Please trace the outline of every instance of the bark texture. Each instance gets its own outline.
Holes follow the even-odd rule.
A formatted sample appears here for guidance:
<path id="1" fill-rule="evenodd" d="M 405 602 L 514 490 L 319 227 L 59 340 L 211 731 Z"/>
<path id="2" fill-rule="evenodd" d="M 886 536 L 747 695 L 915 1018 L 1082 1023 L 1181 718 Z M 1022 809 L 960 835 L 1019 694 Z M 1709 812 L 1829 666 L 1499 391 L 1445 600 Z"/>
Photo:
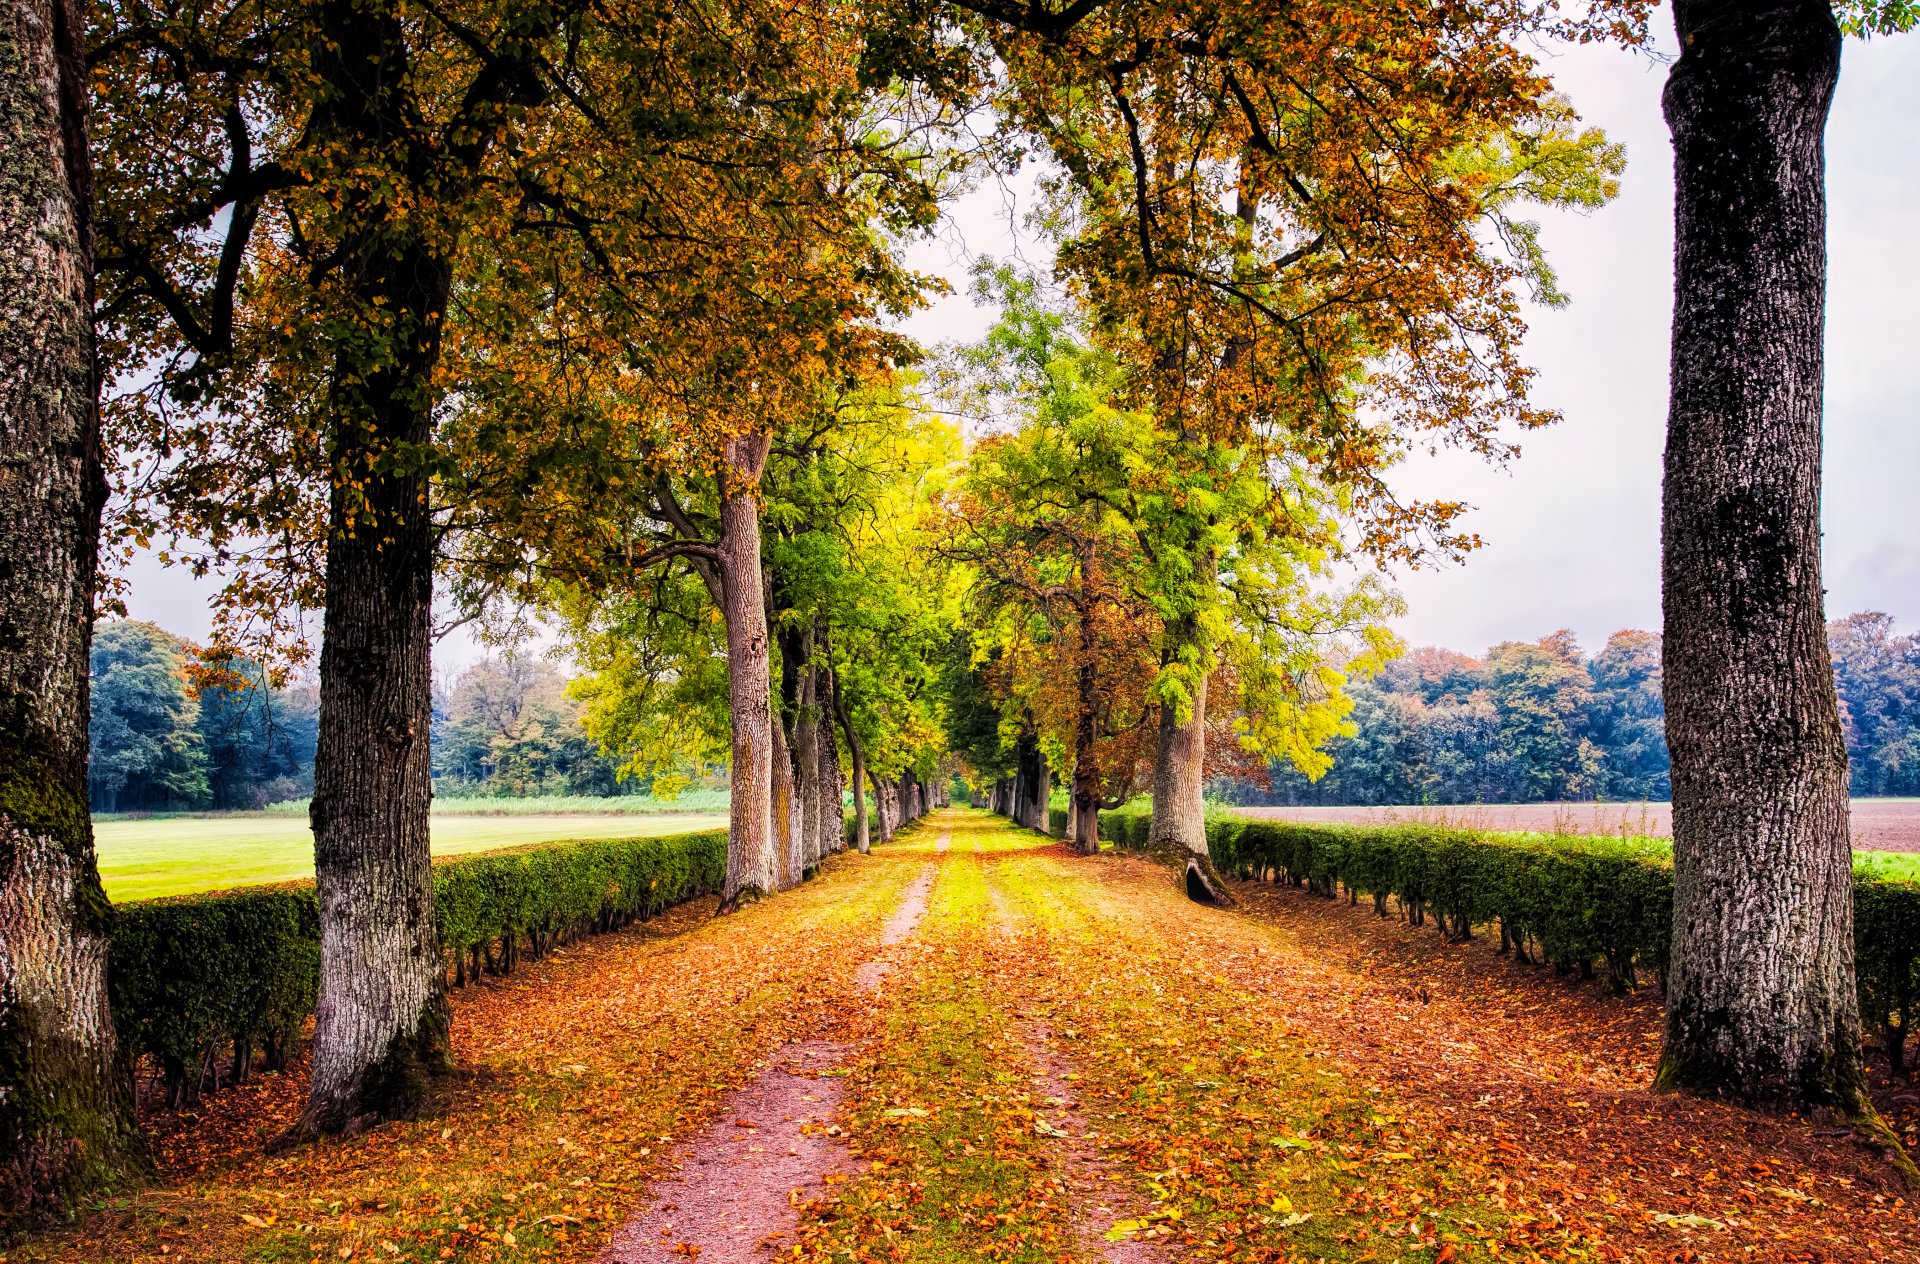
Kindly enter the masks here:
<path id="1" fill-rule="evenodd" d="M 832 700 L 836 717 L 848 744 L 852 795 L 855 814 L 855 831 L 854 844 L 860 853 L 867 854 L 871 848 L 870 822 L 866 787 L 867 779 L 864 747 L 853 724 L 837 672 L 830 675 Z"/>
<path id="2" fill-rule="evenodd" d="M 1192 689 L 1192 712 L 1184 724 L 1172 706 L 1161 706 L 1152 784 L 1149 844 L 1153 848 L 1182 852 L 1205 858 L 1210 856 L 1205 831 L 1203 795 L 1208 679 L 1201 674 Z"/>
<path id="3" fill-rule="evenodd" d="M 1036 732 L 1031 724 L 1026 724 L 1018 736 L 1015 749 L 1016 767 L 1010 816 L 1016 823 L 1043 833 L 1049 832 L 1049 812 L 1051 785 L 1049 769 Z"/>
<path id="4" fill-rule="evenodd" d="M 1863 1087 L 1853 957 L 1846 755 L 1825 631 L 1819 540 L 1825 270 L 1824 128 L 1838 69 L 1841 37 L 1825 0 L 1779 0 L 1761 4 L 1680 0 L 1674 10 L 1682 48 L 1663 100 L 1676 151 L 1676 284 L 1663 513 L 1666 719 L 1673 769 L 1676 908 L 1661 1085 L 1751 1100 L 1859 1106 Z"/>
<path id="5" fill-rule="evenodd" d="M 728 441 L 725 454 L 727 484 L 721 504 L 720 564 L 724 622 L 727 636 L 732 752 L 730 825 L 727 872 L 722 892 L 722 908 L 734 908 L 744 899 L 774 892 L 778 888 L 779 862 L 773 825 L 774 717 L 771 704 L 769 636 L 761 559 L 759 509 L 755 494 L 768 452 L 770 434 L 763 430 Z"/>
<path id="6" fill-rule="evenodd" d="M 405 229 L 376 222 L 346 241 L 347 279 L 359 324 L 342 335 L 331 384 L 332 491 L 314 795 L 311 804 L 322 951 L 310 1098 L 299 1132 L 351 1132 L 379 1119 L 414 1114 L 425 1101 L 430 1078 L 450 1067 L 450 1023 L 433 909 L 429 836 L 433 536 L 424 463 L 414 459 L 432 445 L 433 370 L 451 277 L 451 264 Z M 327 81 L 347 90 L 319 115 L 318 129 L 355 148 L 409 123 L 404 95 L 386 77 L 407 65 L 405 38 L 394 14 L 336 3 L 322 10 L 326 39 L 315 60 Z"/>
<path id="7" fill-rule="evenodd" d="M 119 1072 L 105 985 L 110 910 L 96 872 L 87 799 L 89 659 L 98 530 L 103 494 L 92 317 L 91 169 L 87 151 L 87 82 L 81 47 L 82 11 L 67 0 L 10 0 L 0 8 L 0 351 L 0 1231 L 69 1211 L 78 1198 L 142 1157 L 126 1081 Z"/>

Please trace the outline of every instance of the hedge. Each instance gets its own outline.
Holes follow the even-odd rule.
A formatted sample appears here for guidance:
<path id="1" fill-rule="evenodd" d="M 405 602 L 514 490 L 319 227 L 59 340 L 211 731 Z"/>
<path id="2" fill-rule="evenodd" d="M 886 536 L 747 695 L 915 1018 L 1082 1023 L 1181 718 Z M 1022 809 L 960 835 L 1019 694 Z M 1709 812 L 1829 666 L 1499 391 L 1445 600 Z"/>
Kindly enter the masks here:
<path id="1" fill-rule="evenodd" d="M 1663 982 L 1669 959 L 1673 879 L 1670 845 L 1658 840 L 1488 832 L 1426 825 L 1338 825 L 1258 820 L 1222 815 L 1208 818 L 1209 854 L 1222 873 L 1301 886 L 1331 898 L 1344 892 L 1351 903 L 1366 896 L 1379 916 L 1388 916 L 1390 898 L 1407 921 L 1420 926 L 1430 917 L 1449 938 L 1464 942 L 1479 926 L 1498 930 L 1501 950 L 1590 977 L 1601 967 L 1617 990 L 1635 986 L 1642 970 Z M 1880 1034 L 1896 1070 L 1900 1070 L 1920 988 L 1920 883 L 1855 873 L 1856 966 L 1863 1023 Z M 1144 850 L 1148 834 L 1148 811 L 1133 806 L 1101 815 L 1100 832 L 1122 850 Z"/>
<path id="2" fill-rule="evenodd" d="M 318 983 L 318 915 L 312 883 L 297 883 L 116 905 L 109 969 L 109 994 L 117 1031 L 127 1054 L 151 1056 L 162 1072 L 170 1105 L 180 1105 L 217 1084 L 218 1056 L 231 1048 L 229 1083 L 244 1079 L 260 1049 L 270 1070 L 284 1067 L 288 1044 L 314 1010 Z M 488 972 L 509 972 L 524 948 L 535 957 L 580 934 L 622 926 L 687 899 L 718 891 L 725 876 L 727 833 L 721 830 L 646 838 L 564 842 L 449 859 L 433 865 L 433 886 L 440 937 L 455 986 Z"/>

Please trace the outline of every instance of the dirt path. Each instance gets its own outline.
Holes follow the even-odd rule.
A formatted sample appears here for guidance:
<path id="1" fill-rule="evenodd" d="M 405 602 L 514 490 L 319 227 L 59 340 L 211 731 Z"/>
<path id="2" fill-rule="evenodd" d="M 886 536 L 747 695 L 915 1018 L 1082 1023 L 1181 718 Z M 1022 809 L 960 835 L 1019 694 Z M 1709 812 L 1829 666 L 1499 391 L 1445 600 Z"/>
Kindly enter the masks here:
<path id="1" fill-rule="evenodd" d="M 158 1131 L 159 1184 L 111 1203 L 72 1232 L 6 1248 L 4 1264 L 359 1260 L 523 1264 L 775 1260 L 1028 1264 L 1159 1261 L 1422 1263 L 1523 1260 L 1920 1264 L 1920 1216 L 1879 1158 L 1831 1129 L 1647 1092 L 1660 1015 L 1652 994 L 1623 998 L 1327 900 L 1252 886 L 1232 913 L 1190 904 L 1168 873 L 1135 859 L 1079 856 L 988 815 L 951 810 L 867 856 L 833 857 L 819 879 L 725 919 L 692 905 L 650 926 L 601 937 L 453 998 L 461 1071 L 433 1116 L 275 1157 L 259 1144 L 300 1101 L 300 1075 L 265 1077 Z"/>
<path id="2" fill-rule="evenodd" d="M 834 1122 L 845 1097 L 838 1077 L 849 1048 L 843 1043 L 814 1040 L 785 1045 L 751 1081 L 725 1098 L 712 1125 L 671 1154 L 672 1175 L 654 1186 L 652 1206 L 617 1232 L 601 1264 L 678 1264 L 696 1258 L 711 1264 L 747 1264 L 790 1244 L 803 1214 L 852 1171 L 843 1131 Z M 931 863 L 921 869 L 881 931 L 880 954 L 855 971 L 854 987 L 865 996 L 877 993 L 894 967 L 892 949 L 909 938 L 925 914 L 938 869 Z M 941 831 L 934 844 L 935 857 L 946 856 L 951 834 Z"/>
<path id="3" fill-rule="evenodd" d="M 1167 874 L 1141 861 L 1076 857 L 1029 834 L 979 819 L 962 826 L 977 863 L 947 873 L 920 932 L 912 1007 L 866 1073 L 851 1079 L 845 1119 L 856 1144 L 880 1157 L 808 1232 L 808 1247 L 901 1259 L 1134 1259 L 1407 1261 L 1499 1259 L 1920 1261 L 1920 1218 L 1882 1160 L 1830 1129 L 1647 1092 L 1660 1017 L 1652 995 L 1623 998 L 1504 961 L 1482 944 L 1455 945 L 1330 901 L 1246 887 L 1244 909 L 1226 914 L 1185 902 Z M 990 1050 L 991 1066 L 969 1065 L 955 1050 L 963 1042 Z"/>

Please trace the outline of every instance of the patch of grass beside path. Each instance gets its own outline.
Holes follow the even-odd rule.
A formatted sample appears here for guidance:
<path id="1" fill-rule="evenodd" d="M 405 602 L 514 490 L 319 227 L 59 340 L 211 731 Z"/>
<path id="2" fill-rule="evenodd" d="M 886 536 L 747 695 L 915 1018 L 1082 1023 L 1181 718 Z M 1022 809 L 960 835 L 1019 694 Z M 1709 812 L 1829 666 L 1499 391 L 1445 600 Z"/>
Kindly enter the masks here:
<path id="1" fill-rule="evenodd" d="M 96 852 L 107 895 L 116 902 L 194 893 L 312 877 L 312 838 L 306 817 L 249 815 L 96 820 Z M 726 827 L 725 815 L 675 814 L 585 816 L 581 815 L 447 816 L 436 811 L 431 823 L 433 854 L 445 856 L 569 839 L 642 837 Z"/>

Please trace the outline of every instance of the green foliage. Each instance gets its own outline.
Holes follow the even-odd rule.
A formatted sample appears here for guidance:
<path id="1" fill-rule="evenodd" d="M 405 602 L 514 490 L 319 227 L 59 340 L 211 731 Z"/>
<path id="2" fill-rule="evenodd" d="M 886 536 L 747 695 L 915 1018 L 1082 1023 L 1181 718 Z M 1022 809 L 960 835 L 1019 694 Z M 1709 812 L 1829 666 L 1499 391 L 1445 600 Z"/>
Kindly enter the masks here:
<path id="1" fill-rule="evenodd" d="M 1385 917 L 1390 897 L 1410 924 L 1421 925 L 1431 916 L 1444 934 L 1465 941 L 1480 927 L 1497 927 L 1502 948 L 1590 977 L 1600 967 L 1617 989 L 1635 986 L 1642 969 L 1663 979 L 1668 962 L 1674 888 L 1670 844 L 1657 839 L 1488 832 L 1422 824 L 1358 826 L 1260 820 L 1210 814 L 1207 829 L 1210 854 L 1220 871 L 1246 879 L 1272 879 L 1328 896 L 1369 897 L 1376 912 Z M 1902 1046 L 1920 990 L 1920 881 L 1878 875 L 1869 856 L 1855 866 L 1855 941 L 1862 1020 L 1886 1034 L 1889 1050 Z M 1102 814 L 1100 829 L 1120 849 L 1143 850 L 1147 842 L 1149 815 L 1142 806 Z"/>
<path id="2" fill-rule="evenodd" d="M 176 1101 L 196 1095 L 213 1070 L 215 1054 L 229 1043 L 243 1055 L 262 1047 L 273 1066 L 314 1008 L 318 989 L 319 917 L 312 884 L 296 883 L 117 906 L 108 984 L 116 1028 L 127 1051 L 155 1059 Z M 650 838 L 557 843 L 459 858 L 434 866 L 434 896 L 441 941 L 458 982 L 467 978 L 469 960 L 482 957 L 490 968 L 510 970 L 523 940 L 536 956 L 555 942 L 631 923 L 692 897 L 717 891 L 724 875 L 727 839 L 724 829 Z"/>
<path id="3" fill-rule="evenodd" d="M 271 1051 L 284 1042 L 313 1011 L 318 989 L 318 913 L 311 884 L 297 883 L 117 906 L 110 958 L 109 991 L 117 1035 L 128 1052 L 151 1056 L 164 1072 L 172 1097 L 194 1092 L 216 1046 L 225 1039 L 247 1047 L 260 1040 Z"/>
<path id="4" fill-rule="evenodd" d="M 1833 7 L 1843 33 L 1862 38 L 1910 31 L 1920 22 L 1920 4 L 1912 0 L 1847 0 Z"/>
<path id="5" fill-rule="evenodd" d="M 551 663 L 511 653 L 475 662 L 458 675 L 444 695 L 435 699 L 433 758 L 436 798 L 472 795 L 508 797 L 566 795 L 613 795 L 620 789 L 617 764 L 606 756 L 583 725 L 583 705 L 572 693 L 565 675 Z"/>
<path id="6" fill-rule="evenodd" d="M 725 872 L 726 831 L 718 830 L 641 840 L 593 840 L 555 844 L 465 858 L 435 866 L 435 905 L 442 947 L 454 954 L 497 943 L 508 944 L 529 932 L 541 939 L 622 925 L 693 897 L 718 890 Z"/>
<path id="7" fill-rule="evenodd" d="M 94 805 L 105 810 L 137 808 L 192 809 L 206 806 L 210 800 L 205 745 L 198 730 L 199 706 L 186 678 L 186 644 L 154 624 L 121 620 L 104 624 L 95 634 L 91 650 L 90 792 Z"/>

